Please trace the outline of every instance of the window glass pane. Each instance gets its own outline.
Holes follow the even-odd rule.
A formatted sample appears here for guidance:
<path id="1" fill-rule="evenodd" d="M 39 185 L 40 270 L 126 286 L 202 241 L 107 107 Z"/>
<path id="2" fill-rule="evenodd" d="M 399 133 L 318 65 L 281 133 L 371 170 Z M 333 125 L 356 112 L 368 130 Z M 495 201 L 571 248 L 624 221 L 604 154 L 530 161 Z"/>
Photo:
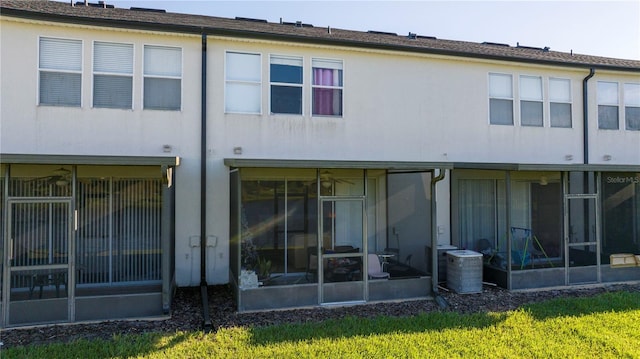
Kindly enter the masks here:
<path id="1" fill-rule="evenodd" d="M 624 99 L 625 106 L 640 107 L 640 84 L 624 84 Z"/>
<path id="2" fill-rule="evenodd" d="M 132 106 L 132 77 L 124 76 L 94 75 L 94 101 L 93 106 L 96 107 L 117 108 L 130 109 Z"/>
<path id="3" fill-rule="evenodd" d="M 144 81 L 144 108 L 147 109 L 174 110 L 180 110 L 181 102 L 181 81 L 177 79 L 145 78 Z"/>
<path id="4" fill-rule="evenodd" d="M 618 118 L 618 106 L 608 106 L 598 105 L 598 117 L 599 129 L 619 129 Z"/>
<path id="5" fill-rule="evenodd" d="M 603 264 L 610 264 L 610 254 L 623 253 L 640 253 L 640 243 L 637 236 L 640 231 L 640 173 L 629 173 L 619 172 L 617 173 L 603 173 L 602 178 L 603 204 L 602 226 L 603 230 L 602 248 L 603 254 Z"/>
<path id="6" fill-rule="evenodd" d="M 618 105 L 618 84 L 613 82 L 598 82 L 598 92 L 597 94 L 598 104 L 603 105 Z"/>
<path id="7" fill-rule="evenodd" d="M 180 77 L 182 73 L 182 53 L 181 48 L 156 46 L 144 45 L 144 75 L 167 76 L 171 76 Z"/>
<path id="8" fill-rule="evenodd" d="M 567 103 L 555 103 L 551 102 L 550 107 L 551 119 L 550 117 L 551 127 L 559 127 L 570 128 L 572 127 L 571 108 L 571 104 Z"/>
<path id="9" fill-rule="evenodd" d="M 298 84 L 302 84 L 302 67 L 283 65 L 271 64 L 271 82 L 287 83 Z"/>
<path id="10" fill-rule="evenodd" d="M 499 74 L 490 74 L 490 84 L 489 93 L 490 97 L 512 98 L 512 79 L 511 75 Z"/>
<path id="11" fill-rule="evenodd" d="M 533 100 L 542 100 L 542 80 L 540 77 L 522 76 L 520 78 L 520 85 L 521 91 L 520 96 L 522 99 Z"/>
<path id="12" fill-rule="evenodd" d="M 543 106 L 542 102 L 526 101 L 521 101 L 521 125 L 526 126 L 543 126 Z"/>
<path id="13" fill-rule="evenodd" d="M 133 45 L 131 44 L 108 43 L 104 42 L 96 42 L 94 45 L 94 72 L 103 72 L 129 74 L 133 74 Z"/>
<path id="14" fill-rule="evenodd" d="M 248 113 L 253 113 L 257 114 L 261 112 L 261 57 L 257 54 L 249 54 L 230 52 L 226 52 L 226 73 L 225 102 L 225 112 Z"/>
<path id="15" fill-rule="evenodd" d="M 260 84 L 240 83 L 226 83 L 225 102 L 225 112 L 250 113 L 260 114 L 261 109 L 260 103 L 261 101 L 261 89 Z"/>
<path id="16" fill-rule="evenodd" d="M 312 59 L 313 75 L 313 85 L 330 86 L 342 86 L 342 76 L 343 70 L 342 61 L 336 60 L 326 60 Z"/>
<path id="17" fill-rule="evenodd" d="M 319 68 L 313 68 L 313 85 L 324 86 L 334 86 L 339 87 L 343 86 L 342 79 L 342 70 L 327 69 Z"/>
<path id="18" fill-rule="evenodd" d="M 277 86 L 273 86 L 271 86 L 271 113 L 297 114 L 302 114 L 302 87 Z"/>
<path id="19" fill-rule="evenodd" d="M 629 130 L 640 130 L 640 107 L 625 107 L 625 115 L 626 129 Z"/>
<path id="20" fill-rule="evenodd" d="M 481 239 L 486 239 L 492 248 L 496 248 L 497 244 L 496 223 L 496 189 L 494 180 L 460 180 L 459 183 L 459 227 L 460 239 L 459 247 L 464 248 L 477 248 L 477 242 Z"/>
<path id="21" fill-rule="evenodd" d="M 81 102 L 81 74 L 71 73 L 64 73 L 48 72 L 40 71 L 40 86 L 39 90 L 40 104 L 64 106 L 80 106 Z"/>
<path id="22" fill-rule="evenodd" d="M 240 81 L 257 82 L 261 82 L 261 73 L 260 54 L 249 54 L 229 52 L 226 55 L 226 79 L 229 80 Z"/>
<path id="23" fill-rule="evenodd" d="M 511 220 L 510 225 L 512 266 L 513 270 L 531 269 L 561 265 L 562 261 L 561 256 L 563 245 L 562 235 L 563 231 L 563 197 L 559 174 L 555 173 L 525 174 L 520 173 L 517 175 L 531 177 L 527 179 L 518 179 L 511 182 L 511 195 L 510 208 Z"/>
<path id="24" fill-rule="evenodd" d="M 342 90 L 337 89 L 319 88 L 313 88 L 313 115 L 342 116 Z"/>
<path id="25" fill-rule="evenodd" d="M 302 84 L 302 58 L 277 57 L 271 57 L 270 78 L 271 82 Z"/>
<path id="26" fill-rule="evenodd" d="M 571 93 L 570 80 L 566 79 L 559 79 L 549 78 L 549 97 L 551 101 L 558 102 L 571 102 Z"/>
<path id="27" fill-rule="evenodd" d="M 265 286 L 299 284 L 317 281 L 318 244 L 317 227 L 318 229 L 317 212 L 318 205 L 316 191 L 317 186 L 315 170 L 306 170 L 242 169 L 241 174 L 242 180 L 240 188 L 241 200 L 239 211 L 240 235 L 241 240 L 239 247 L 241 259 L 240 269 L 246 273 L 239 278 L 244 287 L 259 286 L 250 278 L 255 275 Z"/>
<path id="28" fill-rule="evenodd" d="M 41 69 L 50 69 L 74 71 L 82 71 L 82 42 L 78 40 L 58 39 L 40 37 L 40 52 L 39 65 Z"/>
<path id="29" fill-rule="evenodd" d="M 592 194 L 596 193 L 596 176 L 594 172 L 578 172 L 574 171 L 569 173 L 568 181 L 570 194 Z"/>
<path id="30" fill-rule="evenodd" d="M 507 125 L 513 125 L 513 107 L 512 100 L 490 99 L 490 124 Z"/>

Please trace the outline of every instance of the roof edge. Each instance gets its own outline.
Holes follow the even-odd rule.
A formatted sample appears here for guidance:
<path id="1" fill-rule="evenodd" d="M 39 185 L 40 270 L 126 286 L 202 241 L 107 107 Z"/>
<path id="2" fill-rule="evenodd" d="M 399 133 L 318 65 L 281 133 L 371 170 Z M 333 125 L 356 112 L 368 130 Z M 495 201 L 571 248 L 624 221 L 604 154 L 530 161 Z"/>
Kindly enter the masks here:
<path id="1" fill-rule="evenodd" d="M 160 25 L 156 23 L 111 19 L 101 19 L 79 16 L 71 16 L 60 14 L 48 14 L 25 10 L 4 7 L 0 6 L 2 10 L 0 15 L 5 16 L 36 20 L 78 24 L 94 26 L 100 26 L 131 29 L 169 33 L 190 34 L 202 34 L 233 37 L 247 37 L 255 39 L 285 41 L 307 44 L 316 44 L 393 51 L 479 59 L 564 67 L 585 69 L 590 68 L 626 72 L 640 72 L 640 68 L 612 65 L 581 62 L 569 62 L 520 57 L 504 56 L 461 51 L 447 50 L 388 44 L 340 39 L 328 39 L 316 37 L 309 37 L 245 30 L 237 30 L 205 26 L 194 26 L 175 24 L 164 24 Z"/>

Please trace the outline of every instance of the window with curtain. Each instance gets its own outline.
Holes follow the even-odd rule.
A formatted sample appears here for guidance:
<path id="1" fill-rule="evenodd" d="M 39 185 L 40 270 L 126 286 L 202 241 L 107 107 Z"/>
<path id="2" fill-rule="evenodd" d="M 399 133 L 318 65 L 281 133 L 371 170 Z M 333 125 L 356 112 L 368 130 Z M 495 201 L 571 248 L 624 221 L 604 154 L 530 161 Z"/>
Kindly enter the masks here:
<path id="1" fill-rule="evenodd" d="M 612 129 L 616 130 L 619 129 L 619 120 L 618 107 L 619 103 L 618 96 L 618 83 L 599 81 L 597 84 L 598 119 L 599 129 Z"/>
<path id="2" fill-rule="evenodd" d="M 640 84 L 625 83 L 624 86 L 624 96 L 625 114 L 625 118 L 626 130 L 640 131 Z"/>
<path id="3" fill-rule="evenodd" d="M 513 97 L 512 76 L 508 74 L 489 74 L 489 102 L 490 124 L 499 125 L 513 125 Z"/>
<path id="4" fill-rule="evenodd" d="M 542 78 L 537 76 L 520 76 L 520 99 L 521 121 L 521 126 L 532 126 L 543 127 L 543 103 L 542 82 Z"/>
<path id="5" fill-rule="evenodd" d="M 505 251 L 506 247 L 505 221 L 506 217 L 505 190 L 504 181 L 491 179 L 466 179 L 458 181 L 458 201 L 460 248 L 477 249 L 481 240 L 485 240 L 489 242 L 494 250 Z"/>
<path id="6" fill-rule="evenodd" d="M 225 113 L 232 113 L 261 114 L 261 84 L 262 80 L 261 71 L 261 55 L 257 54 L 233 52 L 227 52 L 225 58 Z"/>
<path id="7" fill-rule="evenodd" d="M 93 70 L 93 107 L 131 109 L 132 105 L 133 67 L 133 44 L 127 44 L 103 42 L 95 42 L 94 47 Z"/>
<path id="8" fill-rule="evenodd" d="M 302 107 L 303 61 L 301 57 L 278 56 L 271 56 L 270 61 L 271 114 L 302 114 Z"/>
<path id="9" fill-rule="evenodd" d="M 312 59 L 312 115 L 317 116 L 342 116 L 343 110 L 343 65 L 341 60 L 330 60 Z"/>
<path id="10" fill-rule="evenodd" d="M 550 122 L 551 127 L 568 128 L 572 128 L 571 80 L 567 79 L 549 78 Z"/>
<path id="11" fill-rule="evenodd" d="M 143 103 L 145 109 L 166 110 L 181 110 L 182 49 L 175 47 L 158 46 L 144 45 L 144 88 Z"/>
<path id="12" fill-rule="evenodd" d="M 76 40 L 41 37 L 39 40 L 39 104 L 44 105 L 81 107 L 81 102 L 82 52 L 82 40 Z"/>

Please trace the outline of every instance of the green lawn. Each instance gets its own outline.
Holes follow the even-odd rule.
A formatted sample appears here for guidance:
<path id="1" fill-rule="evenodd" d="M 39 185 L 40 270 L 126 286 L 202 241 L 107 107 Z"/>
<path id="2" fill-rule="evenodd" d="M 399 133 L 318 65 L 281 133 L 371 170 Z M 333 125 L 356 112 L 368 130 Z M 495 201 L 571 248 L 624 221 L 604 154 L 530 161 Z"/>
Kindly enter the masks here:
<path id="1" fill-rule="evenodd" d="M 422 314 L 409 318 L 381 317 L 373 319 L 350 318 L 314 323 L 253 328 L 240 327 L 220 330 L 214 333 L 182 332 L 171 334 L 148 334 L 136 336 L 118 336 L 109 341 L 79 341 L 72 344 L 57 344 L 6 349 L 0 352 L 0 358 L 115 358 L 134 357 L 159 358 L 438 358 L 640 358 L 640 292 L 614 292 L 588 298 L 558 299 L 526 306 L 515 311 L 504 313 L 483 313 L 462 315 L 448 312 Z"/>

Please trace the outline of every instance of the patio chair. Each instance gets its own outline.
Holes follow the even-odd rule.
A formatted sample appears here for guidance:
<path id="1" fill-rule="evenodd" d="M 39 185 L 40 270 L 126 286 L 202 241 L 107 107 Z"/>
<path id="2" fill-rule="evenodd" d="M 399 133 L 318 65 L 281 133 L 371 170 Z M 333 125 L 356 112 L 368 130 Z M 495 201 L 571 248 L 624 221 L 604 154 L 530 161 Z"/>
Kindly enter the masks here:
<path id="1" fill-rule="evenodd" d="M 370 253 L 368 256 L 368 273 L 369 279 L 383 279 L 391 277 L 389 273 L 383 271 L 378 257 L 376 254 Z"/>

